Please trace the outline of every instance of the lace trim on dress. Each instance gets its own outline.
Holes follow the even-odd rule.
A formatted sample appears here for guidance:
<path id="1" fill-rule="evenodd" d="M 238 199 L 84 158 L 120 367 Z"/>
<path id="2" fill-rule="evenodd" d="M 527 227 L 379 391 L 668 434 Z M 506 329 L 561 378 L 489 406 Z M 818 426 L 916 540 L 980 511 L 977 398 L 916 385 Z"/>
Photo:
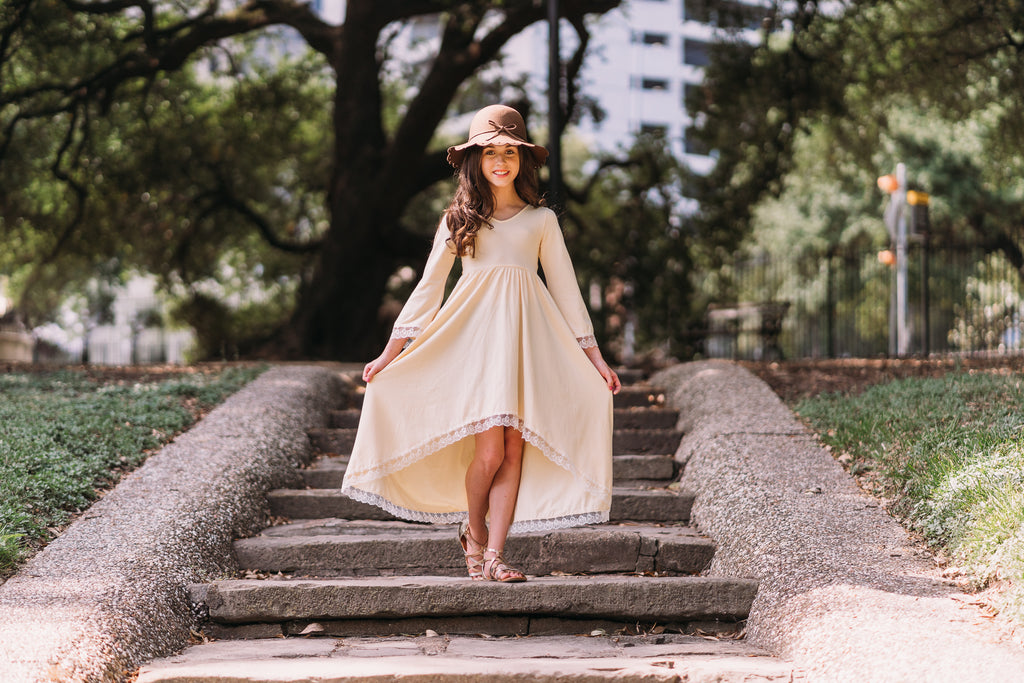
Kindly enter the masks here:
<path id="1" fill-rule="evenodd" d="M 394 327 L 391 335 L 391 339 L 405 339 L 418 337 L 421 331 L 421 328 L 416 326 L 404 326 L 402 327 Z"/>
<path id="2" fill-rule="evenodd" d="M 354 484 L 378 479 L 407 467 L 417 461 L 441 449 L 465 438 L 485 431 L 496 426 L 513 427 L 522 433 L 524 440 L 540 450 L 552 462 L 573 474 L 583 482 L 590 492 L 604 493 L 608 490 L 575 469 L 567 457 L 557 451 L 538 434 L 525 427 L 523 420 L 514 414 L 501 414 L 474 421 L 436 437 L 426 440 L 399 457 L 358 473 L 350 472 L 346 475 L 347 483 Z"/>
<path id="3" fill-rule="evenodd" d="M 596 339 L 594 335 L 588 335 L 583 337 L 578 337 L 577 340 L 581 348 L 584 349 L 598 346 Z"/>
<path id="4" fill-rule="evenodd" d="M 376 506 L 397 517 L 412 521 L 439 524 L 456 524 L 467 518 L 468 511 L 441 513 L 431 513 L 412 510 L 396 505 L 382 496 L 345 485 L 342 489 L 342 494 L 360 502 Z M 509 529 L 511 533 L 551 530 L 607 522 L 609 518 L 609 511 L 599 511 L 546 519 L 524 520 L 512 523 Z"/>

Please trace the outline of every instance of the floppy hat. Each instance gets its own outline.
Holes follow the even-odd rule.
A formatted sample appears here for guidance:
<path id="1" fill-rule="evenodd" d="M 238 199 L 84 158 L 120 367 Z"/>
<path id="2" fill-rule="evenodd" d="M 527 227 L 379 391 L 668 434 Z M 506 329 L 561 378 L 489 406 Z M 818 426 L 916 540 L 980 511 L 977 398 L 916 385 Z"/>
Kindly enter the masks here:
<path id="1" fill-rule="evenodd" d="M 468 142 L 448 148 L 447 161 L 456 168 L 460 167 L 468 147 L 475 145 L 483 147 L 491 145 L 516 145 L 527 149 L 532 155 L 537 166 L 543 165 L 548 155 L 546 148 L 528 142 L 526 138 L 526 129 L 523 117 L 514 109 L 504 105 L 497 104 L 485 107 L 475 114 L 470 125 Z"/>

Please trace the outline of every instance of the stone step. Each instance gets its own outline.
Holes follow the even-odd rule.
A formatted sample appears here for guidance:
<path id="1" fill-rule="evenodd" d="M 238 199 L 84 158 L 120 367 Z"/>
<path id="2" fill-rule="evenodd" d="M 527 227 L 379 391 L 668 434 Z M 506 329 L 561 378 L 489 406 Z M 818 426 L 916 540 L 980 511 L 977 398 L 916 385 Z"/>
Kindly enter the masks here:
<path id="1" fill-rule="evenodd" d="M 619 378 L 621 384 L 625 386 L 639 383 L 645 380 L 647 374 L 644 370 L 637 368 L 633 368 L 615 367 L 615 371 Z"/>
<path id="2" fill-rule="evenodd" d="M 602 683 L 663 683 L 685 681 L 692 683 L 791 683 L 794 679 L 794 667 L 743 641 L 710 639 L 683 635 L 662 633 L 646 635 L 605 635 L 582 637 L 575 635 L 536 636 L 531 638 L 436 637 L 402 638 L 270 638 L 245 641 L 225 640 L 193 645 L 181 653 L 149 663 L 141 669 L 136 683 L 254 683 L 296 683 L 303 680 L 324 683 L 374 683 L 387 680 L 422 681 L 457 683 L 529 681 L 533 683 L 563 683 L 567 681 Z"/>
<path id="3" fill-rule="evenodd" d="M 418 576 L 275 580 L 235 579 L 191 586 L 190 599 L 217 624 L 285 624 L 285 634 L 299 633 L 291 630 L 301 626 L 305 631 L 311 621 L 319 622 L 325 635 L 335 635 L 325 622 L 339 622 L 360 621 L 365 635 L 388 635 L 391 622 L 425 618 L 450 620 L 449 632 L 460 633 L 459 620 L 474 617 L 528 619 L 599 620 L 630 624 L 661 624 L 666 628 L 685 630 L 693 622 L 737 622 L 746 618 L 757 590 L 757 580 L 695 576 L 663 576 L 605 575 L 536 577 L 520 584 L 474 581 L 464 577 Z M 479 620 L 468 622 L 477 628 Z"/>
<path id="4" fill-rule="evenodd" d="M 234 549 L 238 565 L 248 570 L 315 576 L 434 575 L 465 576 L 466 568 L 455 525 L 429 525 L 382 521 L 354 522 L 334 519 L 272 527 L 259 536 L 234 541 Z M 571 573 L 657 572 L 664 575 L 697 574 L 708 568 L 714 553 L 714 544 L 687 526 L 604 525 L 518 534 L 510 538 L 504 551 L 508 562 L 531 575 Z"/>
<path id="5" fill-rule="evenodd" d="M 340 428 L 345 429 L 358 427 L 359 418 L 362 410 L 350 408 L 339 410 L 332 410 L 329 415 L 329 428 Z"/>
<path id="6" fill-rule="evenodd" d="M 612 451 L 614 455 L 630 453 L 636 454 L 657 453 L 675 453 L 683 434 L 673 429 L 620 429 L 616 428 L 613 433 Z M 314 449 L 322 453 L 350 454 L 354 443 L 356 432 L 356 428 L 325 428 L 309 430 L 309 437 Z"/>
<path id="7" fill-rule="evenodd" d="M 328 453 L 346 455 L 351 453 L 357 430 L 353 428 L 330 428 L 312 429 L 308 431 L 310 441 L 314 449 L 321 453 Z"/>
<path id="8" fill-rule="evenodd" d="M 660 407 L 664 405 L 665 400 L 663 392 L 657 388 L 641 384 L 639 385 L 623 386 L 618 394 L 613 398 L 614 408 L 643 407 Z"/>
<path id="9" fill-rule="evenodd" d="M 612 447 L 613 455 L 628 454 L 674 454 L 679 446 L 683 434 L 675 429 L 620 429 L 616 428 L 613 432 L 613 443 Z"/>
<path id="10" fill-rule="evenodd" d="M 676 464 L 673 455 L 649 454 L 621 454 L 613 457 L 613 477 L 616 482 L 635 480 L 658 480 L 673 481 L 677 475 Z"/>
<path id="11" fill-rule="evenodd" d="M 392 515 L 377 507 L 348 498 L 335 489 L 278 489 L 268 492 L 268 498 L 272 515 L 293 519 L 313 519 L 327 517 L 351 519 L 382 520 L 395 519 Z M 667 488 L 641 489 L 613 486 L 613 492 L 610 519 L 614 521 L 637 521 L 688 522 L 693 500 L 692 494 Z"/>
<path id="12" fill-rule="evenodd" d="M 635 407 L 614 408 L 614 428 L 619 429 L 675 429 L 679 416 L 679 410 L 658 407 L 633 406 Z"/>
<path id="13" fill-rule="evenodd" d="M 647 480 L 662 480 L 671 481 L 677 475 L 673 455 L 624 454 L 613 457 L 613 476 L 616 481 Z M 310 467 L 300 471 L 306 487 L 313 488 L 332 488 L 337 489 L 341 487 L 349 456 L 326 456 L 321 458 Z"/>

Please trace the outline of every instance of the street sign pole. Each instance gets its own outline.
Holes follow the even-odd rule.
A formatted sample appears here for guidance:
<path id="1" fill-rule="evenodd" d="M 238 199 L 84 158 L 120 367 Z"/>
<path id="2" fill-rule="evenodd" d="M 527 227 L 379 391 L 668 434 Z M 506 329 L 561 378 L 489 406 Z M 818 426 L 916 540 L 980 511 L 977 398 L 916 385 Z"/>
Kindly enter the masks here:
<path id="1" fill-rule="evenodd" d="M 559 0 L 548 0 L 549 48 L 548 118 L 549 124 L 549 190 L 548 205 L 558 212 L 561 202 L 561 98 L 561 73 L 559 27 Z"/>
<path id="2" fill-rule="evenodd" d="M 902 356 L 909 355 L 910 343 L 910 331 L 908 319 L 908 288 L 907 225 L 906 192 L 906 167 L 902 162 L 897 164 L 896 174 L 898 187 L 892 196 L 892 201 L 898 204 L 898 212 L 896 226 L 896 301 L 897 355 Z"/>

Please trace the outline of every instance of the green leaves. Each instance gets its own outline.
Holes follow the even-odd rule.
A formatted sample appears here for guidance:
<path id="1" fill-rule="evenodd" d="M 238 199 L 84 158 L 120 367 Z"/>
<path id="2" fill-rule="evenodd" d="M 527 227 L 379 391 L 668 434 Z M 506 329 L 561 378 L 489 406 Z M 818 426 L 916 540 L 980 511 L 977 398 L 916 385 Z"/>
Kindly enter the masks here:
<path id="1" fill-rule="evenodd" d="M 1024 158 L 1024 130 L 1018 125 L 1024 113 L 1024 60 L 1021 6 L 1010 0 L 987 0 L 975 3 L 933 3 L 921 0 L 882 3 L 859 1 L 819 8 L 818 3 L 801 3 L 757 46 L 737 41 L 715 49 L 703 92 L 687 104 L 696 113 L 702 140 L 720 153 L 718 165 L 706 181 L 696 186 L 708 229 L 760 230 L 768 208 L 777 203 L 800 215 L 793 231 L 834 246 L 878 231 L 864 222 L 868 215 L 881 213 L 882 197 L 866 194 L 876 176 L 890 171 L 897 161 L 906 162 L 915 186 L 933 194 L 933 228 L 948 235 L 971 233 L 988 248 L 1002 250 L 1018 270 L 1024 272 L 1024 259 L 1021 224 L 1024 219 L 1024 195 L 1019 186 Z"/>

